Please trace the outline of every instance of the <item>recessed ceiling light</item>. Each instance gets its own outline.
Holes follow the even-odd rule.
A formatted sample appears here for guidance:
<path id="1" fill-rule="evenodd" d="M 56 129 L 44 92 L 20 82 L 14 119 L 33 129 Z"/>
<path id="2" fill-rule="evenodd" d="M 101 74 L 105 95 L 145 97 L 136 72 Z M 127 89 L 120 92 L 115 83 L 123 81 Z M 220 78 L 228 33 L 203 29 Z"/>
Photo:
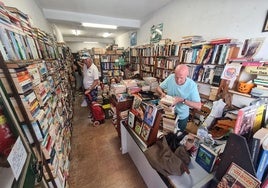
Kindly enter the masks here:
<path id="1" fill-rule="evenodd" d="M 79 30 L 72 30 L 72 35 L 73 33 L 76 37 L 77 36 L 81 34 L 81 31 Z"/>
<path id="2" fill-rule="evenodd" d="M 117 26 L 113 25 L 100 24 L 90 23 L 82 23 L 82 26 L 87 27 L 101 28 L 112 29 L 117 29 Z"/>
<path id="3" fill-rule="evenodd" d="M 108 32 L 105 33 L 102 35 L 104 38 L 108 37 L 113 33 L 106 33 Z"/>
<path id="4" fill-rule="evenodd" d="M 84 43 L 97 44 L 99 42 L 87 41 L 82 42 Z"/>

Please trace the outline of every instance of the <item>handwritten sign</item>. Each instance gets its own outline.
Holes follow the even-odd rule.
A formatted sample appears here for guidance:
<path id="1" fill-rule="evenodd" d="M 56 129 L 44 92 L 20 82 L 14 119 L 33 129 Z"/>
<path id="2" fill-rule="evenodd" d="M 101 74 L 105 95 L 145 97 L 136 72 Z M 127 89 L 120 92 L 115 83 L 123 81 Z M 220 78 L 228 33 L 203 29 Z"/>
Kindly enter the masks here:
<path id="1" fill-rule="evenodd" d="M 27 157 L 27 153 L 21 140 L 19 136 L 11 151 L 7 159 L 11 167 L 13 173 L 16 180 L 18 180 Z"/>

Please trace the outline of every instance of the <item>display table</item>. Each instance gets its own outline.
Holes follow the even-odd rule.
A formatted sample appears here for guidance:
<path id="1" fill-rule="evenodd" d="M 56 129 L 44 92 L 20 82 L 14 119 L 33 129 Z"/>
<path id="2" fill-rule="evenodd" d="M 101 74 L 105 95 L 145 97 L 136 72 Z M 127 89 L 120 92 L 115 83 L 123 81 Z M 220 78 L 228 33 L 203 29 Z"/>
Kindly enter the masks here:
<path id="1" fill-rule="evenodd" d="M 122 122 L 121 123 L 121 144 L 122 154 L 129 153 L 133 161 L 147 186 L 151 188 L 159 187 L 160 188 L 168 187 L 164 180 L 160 176 L 151 166 L 147 160 L 144 154 L 146 147 L 142 141 L 142 140 L 138 138 L 133 130 Z M 168 183 L 174 187 L 182 188 L 197 188 L 206 187 L 206 184 L 213 178 L 213 174 L 209 174 L 192 159 L 189 165 L 190 174 L 185 173 L 181 176 L 168 176 Z"/>
<path id="2" fill-rule="evenodd" d="M 120 102 L 119 103 L 113 95 L 111 98 L 110 96 L 110 101 L 111 105 L 115 108 L 116 118 L 117 116 L 115 127 L 119 137 L 121 136 L 120 129 L 120 124 L 121 118 L 120 113 L 123 111 L 130 109 L 132 105 L 133 101 L 133 99 L 129 99 L 125 101 Z"/>

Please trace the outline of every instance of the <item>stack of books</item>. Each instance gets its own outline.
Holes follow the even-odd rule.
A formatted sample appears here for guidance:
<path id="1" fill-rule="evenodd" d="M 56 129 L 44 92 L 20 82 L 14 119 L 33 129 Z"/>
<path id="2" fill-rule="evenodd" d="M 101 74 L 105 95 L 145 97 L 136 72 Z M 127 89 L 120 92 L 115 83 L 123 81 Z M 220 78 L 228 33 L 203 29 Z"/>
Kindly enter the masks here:
<path id="1" fill-rule="evenodd" d="M 33 86 L 31 76 L 26 68 L 18 68 L 16 69 L 9 69 L 10 73 L 15 85 L 18 92 L 20 93 L 24 93 L 32 89 Z M 0 69 L 0 78 L 2 82 L 8 93 L 11 93 L 11 90 L 8 82 L 4 74 L 2 69 Z"/>
<path id="2" fill-rule="evenodd" d="M 267 76 L 261 75 L 257 75 L 256 79 L 253 80 L 254 84 L 257 84 L 255 85 L 257 86 L 252 89 L 250 94 L 256 97 L 268 97 L 268 80 Z"/>

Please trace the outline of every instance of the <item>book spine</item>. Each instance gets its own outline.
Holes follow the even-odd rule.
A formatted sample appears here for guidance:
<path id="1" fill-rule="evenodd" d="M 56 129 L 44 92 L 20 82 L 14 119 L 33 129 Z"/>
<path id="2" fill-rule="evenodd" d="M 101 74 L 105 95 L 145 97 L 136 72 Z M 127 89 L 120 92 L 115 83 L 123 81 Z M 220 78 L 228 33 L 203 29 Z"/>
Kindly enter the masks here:
<path id="1" fill-rule="evenodd" d="M 264 149 L 261 155 L 260 161 L 257 169 L 256 177 L 261 181 L 262 181 L 262 179 L 267 168 L 268 164 L 268 150 L 266 150 Z"/>
<path id="2" fill-rule="evenodd" d="M 234 131 L 235 134 L 239 134 L 241 128 L 241 124 L 243 119 L 243 114 L 244 116 L 243 110 L 239 109 L 241 110 L 238 111 L 237 118 L 235 126 Z"/>
<path id="3" fill-rule="evenodd" d="M 258 158 L 260 151 L 261 146 L 260 141 L 261 140 L 257 138 L 253 138 L 252 140 L 251 147 L 251 156 L 253 164 L 255 168 L 256 170 L 257 168 L 257 164 Z"/>

